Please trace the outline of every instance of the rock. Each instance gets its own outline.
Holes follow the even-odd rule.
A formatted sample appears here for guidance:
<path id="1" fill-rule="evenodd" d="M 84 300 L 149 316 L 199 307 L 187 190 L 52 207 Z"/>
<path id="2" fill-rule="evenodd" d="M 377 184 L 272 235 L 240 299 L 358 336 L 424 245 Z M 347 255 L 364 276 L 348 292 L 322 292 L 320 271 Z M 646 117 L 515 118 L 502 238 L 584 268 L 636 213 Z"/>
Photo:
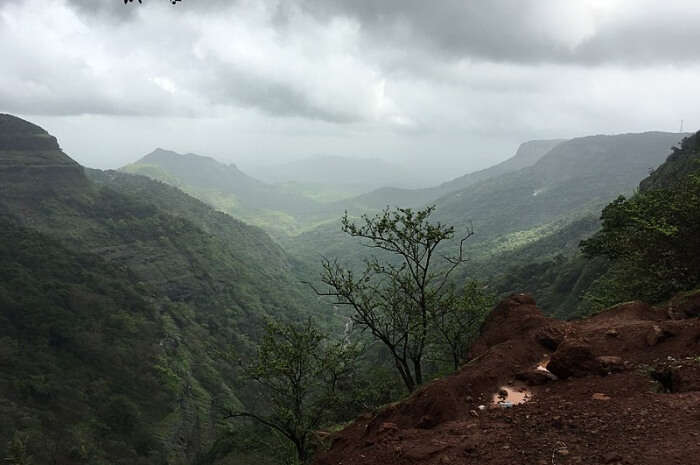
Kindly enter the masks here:
<path id="1" fill-rule="evenodd" d="M 586 376 L 596 369 L 597 364 L 589 344 L 576 340 L 572 340 L 563 342 L 552 355 L 547 367 L 549 371 L 558 377 L 564 379 L 568 378 L 572 376 L 577 377 Z"/>
<path id="2" fill-rule="evenodd" d="M 653 325 L 647 333 L 646 336 L 646 343 L 650 348 L 673 336 L 671 332 L 663 329 L 658 325 Z"/>
<path id="3" fill-rule="evenodd" d="M 610 373 L 615 373 L 624 371 L 625 367 L 624 361 L 620 357 L 616 356 L 600 356 L 595 359 L 598 365 L 599 374 L 606 375 Z"/>
<path id="4" fill-rule="evenodd" d="M 606 331 L 606 336 L 611 337 L 615 337 L 615 338 L 619 336 L 619 332 L 614 328 L 612 328 Z"/>
<path id="5" fill-rule="evenodd" d="M 591 397 L 593 400 L 608 401 L 611 399 L 610 396 L 607 395 L 603 393 L 594 393 Z"/>
<path id="6" fill-rule="evenodd" d="M 563 328 L 554 326 L 548 326 L 538 330 L 535 334 L 535 339 L 539 344 L 548 349 L 553 351 L 556 350 L 563 341 L 565 337 L 565 332 Z"/>
<path id="7" fill-rule="evenodd" d="M 516 379 L 524 382 L 530 386 L 537 386 L 545 384 L 549 382 L 557 380 L 557 378 L 554 374 L 547 370 L 533 369 L 516 374 Z"/>

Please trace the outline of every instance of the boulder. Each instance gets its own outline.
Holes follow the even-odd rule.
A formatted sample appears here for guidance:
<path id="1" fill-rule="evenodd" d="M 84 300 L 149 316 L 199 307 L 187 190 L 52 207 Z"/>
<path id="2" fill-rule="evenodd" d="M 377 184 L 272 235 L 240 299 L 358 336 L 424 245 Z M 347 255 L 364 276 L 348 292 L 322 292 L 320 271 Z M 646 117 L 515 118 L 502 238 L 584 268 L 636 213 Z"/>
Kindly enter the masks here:
<path id="1" fill-rule="evenodd" d="M 545 348 L 552 351 L 556 350 L 565 338 L 565 331 L 563 327 L 559 326 L 548 326 L 537 330 L 534 336 L 536 341 Z"/>
<path id="2" fill-rule="evenodd" d="M 578 340 L 564 340 L 552 355 L 547 367 L 549 371 L 558 377 L 564 379 L 571 377 L 580 377 L 585 376 L 595 371 L 598 365 L 589 344 Z"/>

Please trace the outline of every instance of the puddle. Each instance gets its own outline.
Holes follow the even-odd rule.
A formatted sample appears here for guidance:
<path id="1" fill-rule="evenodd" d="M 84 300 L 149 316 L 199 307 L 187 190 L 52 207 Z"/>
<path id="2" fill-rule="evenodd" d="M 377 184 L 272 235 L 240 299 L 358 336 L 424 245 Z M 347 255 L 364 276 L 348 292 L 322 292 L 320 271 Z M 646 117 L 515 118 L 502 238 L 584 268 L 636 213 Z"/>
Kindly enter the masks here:
<path id="1" fill-rule="evenodd" d="M 520 382 L 515 382 L 508 385 L 502 386 L 499 389 L 492 397 L 491 402 L 491 407 L 502 407 L 506 408 L 525 403 L 532 399 L 533 394 L 527 384 Z M 550 375 L 555 379 L 557 378 L 548 370 L 549 359 L 549 355 L 545 354 L 542 360 L 536 365 L 536 370 L 548 373 Z"/>
<path id="2" fill-rule="evenodd" d="M 493 395 L 491 402 L 492 406 L 510 407 L 516 405 L 522 404 L 528 401 L 532 398 L 532 393 L 525 384 L 517 383 L 509 386 L 502 386 L 497 393 Z"/>

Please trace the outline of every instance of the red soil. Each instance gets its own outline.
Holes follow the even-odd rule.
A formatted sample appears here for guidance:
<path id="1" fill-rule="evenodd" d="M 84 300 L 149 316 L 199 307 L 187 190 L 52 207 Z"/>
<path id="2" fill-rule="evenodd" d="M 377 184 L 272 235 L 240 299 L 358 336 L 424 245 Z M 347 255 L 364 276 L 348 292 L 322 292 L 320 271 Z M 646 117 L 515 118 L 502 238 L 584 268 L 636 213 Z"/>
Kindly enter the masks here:
<path id="1" fill-rule="evenodd" d="M 700 318 L 676 319 L 680 313 L 635 302 L 619 305 L 591 318 L 576 322 L 561 322 L 544 317 L 530 296 L 514 295 L 499 304 L 485 323 L 482 336 L 472 350 L 471 359 L 458 373 L 428 384 L 410 397 L 375 414 L 364 416 L 348 427 L 332 436 L 329 450 L 319 453 L 315 465 L 404 464 L 555 465 L 580 464 L 615 464 L 638 465 L 676 464 L 700 464 Z M 530 384 L 531 400 L 508 408 L 493 407 L 491 401 L 500 388 L 516 382 L 516 375 Z M 546 356 L 550 359 L 548 367 L 562 378 L 555 380 L 531 374 Z"/>

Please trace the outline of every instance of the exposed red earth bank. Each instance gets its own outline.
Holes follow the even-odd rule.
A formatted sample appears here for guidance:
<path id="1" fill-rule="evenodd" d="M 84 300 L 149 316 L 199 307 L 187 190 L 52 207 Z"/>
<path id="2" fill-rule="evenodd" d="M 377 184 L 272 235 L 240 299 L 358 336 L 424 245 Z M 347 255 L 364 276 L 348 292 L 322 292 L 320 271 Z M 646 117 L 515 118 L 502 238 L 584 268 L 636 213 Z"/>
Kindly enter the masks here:
<path id="1" fill-rule="evenodd" d="M 554 465 L 576 464 L 610 464 L 643 465 L 673 464 L 692 465 L 700 462 L 700 294 L 677 298 L 665 307 L 652 307 L 642 302 L 622 303 L 590 318 L 570 323 L 545 317 L 529 295 L 513 295 L 501 302 L 486 320 L 482 335 L 470 352 L 470 360 L 457 374 L 432 382 L 403 401 L 375 413 L 365 415 L 328 439 L 329 449 L 318 453 L 315 465 L 404 464 Z M 513 391 L 524 394 L 513 400 Z"/>

